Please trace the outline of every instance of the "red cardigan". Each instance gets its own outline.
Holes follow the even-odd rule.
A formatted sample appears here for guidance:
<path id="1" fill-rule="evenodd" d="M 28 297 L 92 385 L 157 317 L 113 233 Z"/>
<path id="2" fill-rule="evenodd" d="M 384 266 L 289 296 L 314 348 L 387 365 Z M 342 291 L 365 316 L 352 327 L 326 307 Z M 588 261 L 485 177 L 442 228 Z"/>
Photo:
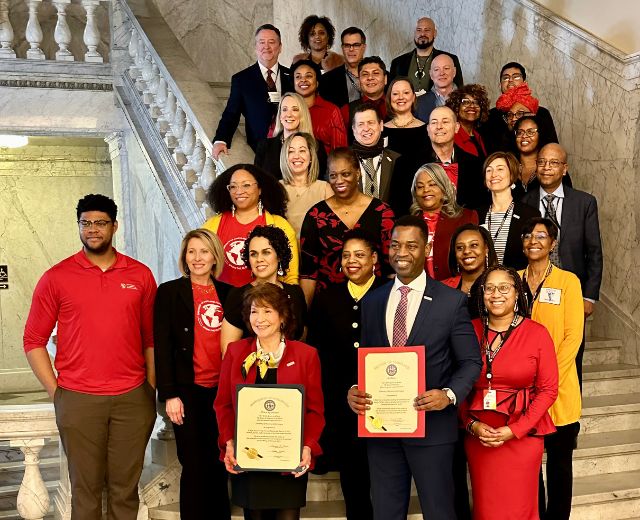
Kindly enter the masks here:
<path id="1" fill-rule="evenodd" d="M 323 453 L 318 442 L 325 424 L 320 362 L 316 349 L 299 341 L 287 340 L 285 349 L 277 371 L 277 384 L 302 384 L 305 389 L 305 411 L 303 431 L 303 444 L 311 448 L 313 468 L 313 458 Z M 222 362 L 219 385 L 214 405 L 220 434 L 219 443 L 221 450 L 221 461 L 224 457 L 226 442 L 235 436 L 235 412 L 237 401 L 236 384 L 255 384 L 257 370 L 255 364 L 249 371 L 245 380 L 242 376 L 241 366 L 248 355 L 256 350 L 256 338 L 246 338 L 235 342 L 230 343 Z"/>

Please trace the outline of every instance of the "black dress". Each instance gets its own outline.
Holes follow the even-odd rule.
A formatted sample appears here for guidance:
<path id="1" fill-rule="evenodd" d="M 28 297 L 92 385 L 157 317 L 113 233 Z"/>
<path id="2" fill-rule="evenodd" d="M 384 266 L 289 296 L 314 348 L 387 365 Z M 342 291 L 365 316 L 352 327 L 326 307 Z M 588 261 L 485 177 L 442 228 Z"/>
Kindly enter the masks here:
<path id="1" fill-rule="evenodd" d="M 235 475 L 231 475 L 232 502 L 245 509 L 255 510 L 270 509 L 296 509 L 306 506 L 306 493 L 308 477 L 307 473 L 297 478 L 290 474 L 285 474 L 274 472 L 248 471 Z M 263 380 L 258 370 L 255 384 L 277 384 L 277 368 L 269 368 Z"/>
<path id="2" fill-rule="evenodd" d="M 247 291 L 254 286 L 248 284 L 243 286 L 232 288 L 229 292 L 226 300 L 224 304 L 224 318 L 229 323 L 242 331 L 242 339 L 252 335 L 244 322 L 242 315 L 242 309 L 244 296 Z M 302 290 L 299 285 L 282 283 L 283 289 L 287 295 L 291 303 L 294 316 L 296 320 L 296 330 L 294 335 L 291 339 L 300 339 L 303 334 L 307 316 L 305 299 Z"/>
<path id="3" fill-rule="evenodd" d="M 277 179 L 282 179 L 282 174 L 280 166 L 280 156 L 283 140 L 280 135 L 275 137 L 264 139 L 258 142 L 254 162 L 255 165 L 260 167 Z M 325 179 L 326 171 L 327 156 L 324 145 L 321 141 L 317 140 L 317 152 L 319 164 L 319 179 Z"/>
<path id="4" fill-rule="evenodd" d="M 425 150 L 430 148 L 426 125 L 409 128 L 402 128 L 384 127 L 382 136 L 387 139 L 387 148 L 401 154 L 404 160 L 404 164 L 413 171 L 411 179 L 421 164 L 417 164 L 420 158 L 424 157 Z"/>

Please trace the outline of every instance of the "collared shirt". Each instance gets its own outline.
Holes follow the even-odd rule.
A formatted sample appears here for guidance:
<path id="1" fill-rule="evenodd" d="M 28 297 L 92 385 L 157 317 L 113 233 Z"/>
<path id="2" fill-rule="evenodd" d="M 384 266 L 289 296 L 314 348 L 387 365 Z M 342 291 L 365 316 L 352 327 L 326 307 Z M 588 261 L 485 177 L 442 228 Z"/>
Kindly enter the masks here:
<path id="1" fill-rule="evenodd" d="M 55 361 L 59 386 L 66 389 L 94 395 L 119 395 L 134 389 L 144 382 L 146 374 L 144 350 L 153 347 L 153 309 L 156 290 L 156 283 L 149 268 L 132 258 L 116 252 L 116 262 L 105 271 L 90 262 L 82 250 L 46 271 L 36 286 L 24 333 L 24 351 L 45 347 L 57 320 L 57 349 Z"/>
<path id="2" fill-rule="evenodd" d="M 272 77 L 275 83 L 277 92 L 282 94 L 281 89 L 281 83 L 279 80 L 279 64 L 277 63 L 270 69 L 273 72 Z M 262 64 L 258 60 L 258 64 L 262 75 L 266 83 L 268 75 L 267 72 L 269 69 Z"/>
<path id="3" fill-rule="evenodd" d="M 417 315 L 426 288 L 427 280 L 427 276 L 424 270 L 418 277 L 408 284 L 411 290 L 408 294 L 407 318 L 406 322 L 407 328 L 407 337 L 409 336 Z M 385 319 L 389 345 L 393 345 L 393 332 L 396 309 L 400 301 L 401 295 L 399 288 L 404 285 L 400 280 L 396 277 L 388 299 Z"/>
<path id="4" fill-rule="evenodd" d="M 347 87 L 348 95 L 349 102 L 358 101 L 361 97 L 361 93 L 359 81 L 358 76 L 352 74 L 349 70 L 347 64 L 344 65 L 345 71 L 345 79 Z"/>
<path id="5" fill-rule="evenodd" d="M 563 205 L 564 193 L 563 184 L 561 183 L 552 194 L 557 198 L 553 200 L 556 210 L 556 216 L 558 224 L 562 225 L 562 209 Z M 540 214 L 544 217 L 546 213 L 546 203 L 545 197 L 549 194 L 540 186 L 539 193 L 539 208 Z"/>
<path id="6" fill-rule="evenodd" d="M 373 157 L 373 167 L 375 172 L 377 192 L 374 194 L 369 193 L 365 193 L 365 189 L 367 185 L 368 174 L 365 169 L 364 166 L 366 159 L 359 159 L 360 169 L 361 173 L 360 184 L 360 190 L 367 195 L 375 197 L 380 199 L 380 192 L 381 172 L 382 168 L 380 163 L 382 162 L 383 153 Z"/>
<path id="7" fill-rule="evenodd" d="M 436 107 L 440 107 L 445 105 L 448 98 L 448 96 L 446 97 L 441 95 L 439 91 L 437 89 L 435 85 L 433 85 L 431 89 L 435 96 L 436 100 Z M 453 88 L 451 92 L 453 92 L 453 90 L 457 90 L 457 87 L 454 82 L 452 85 Z"/>

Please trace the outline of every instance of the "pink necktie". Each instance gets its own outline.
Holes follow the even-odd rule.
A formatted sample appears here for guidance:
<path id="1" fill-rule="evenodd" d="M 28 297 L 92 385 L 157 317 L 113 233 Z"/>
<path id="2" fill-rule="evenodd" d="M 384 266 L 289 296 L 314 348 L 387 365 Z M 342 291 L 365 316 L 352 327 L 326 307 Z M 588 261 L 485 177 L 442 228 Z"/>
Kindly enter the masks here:
<path id="1" fill-rule="evenodd" d="M 408 294 L 412 289 L 408 286 L 400 286 L 398 289 L 401 293 L 400 301 L 395 312 L 393 330 L 393 342 L 392 346 L 405 346 L 408 338 L 407 327 Z"/>

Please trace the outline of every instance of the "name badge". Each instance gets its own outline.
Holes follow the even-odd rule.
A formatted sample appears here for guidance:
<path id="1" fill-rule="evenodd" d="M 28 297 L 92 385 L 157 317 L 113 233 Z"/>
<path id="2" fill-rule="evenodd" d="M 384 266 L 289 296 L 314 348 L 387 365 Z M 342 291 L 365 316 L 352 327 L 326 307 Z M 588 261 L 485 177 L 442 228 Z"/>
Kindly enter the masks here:
<path id="1" fill-rule="evenodd" d="M 496 402 L 497 404 L 496 390 L 484 390 L 483 407 L 486 410 L 496 410 L 497 407 Z"/>
<path id="2" fill-rule="evenodd" d="M 426 94 L 426 90 L 423 88 L 418 91 L 415 92 L 415 95 L 418 97 L 423 95 Z"/>
<path id="3" fill-rule="evenodd" d="M 547 303 L 555 305 L 560 305 L 561 301 L 561 289 L 547 288 L 542 287 L 539 297 L 539 301 L 542 303 Z"/>
<path id="4" fill-rule="evenodd" d="M 279 103 L 281 99 L 281 95 L 280 93 L 276 91 L 277 92 L 268 92 L 269 97 L 269 101 L 272 103 Z"/>

